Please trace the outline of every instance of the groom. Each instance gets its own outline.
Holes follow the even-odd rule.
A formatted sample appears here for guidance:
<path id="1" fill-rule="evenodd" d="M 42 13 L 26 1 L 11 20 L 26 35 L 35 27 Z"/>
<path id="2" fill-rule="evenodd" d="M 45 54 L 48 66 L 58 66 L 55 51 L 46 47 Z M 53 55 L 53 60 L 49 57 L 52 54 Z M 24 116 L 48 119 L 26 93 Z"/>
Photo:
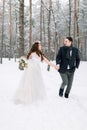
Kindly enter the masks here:
<path id="1" fill-rule="evenodd" d="M 80 61 L 79 50 L 77 48 L 73 47 L 72 43 L 73 41 L 72 37 L 66 37 L 65 41 L 64 42 L 64 46 L 62 47 L 60 47 L 59 51 L 56 57 L 56 63 L 59 67 L 59 68 L 58 70 L 62 79 L 62 83 L 59 90 L 59 96 L 61 96 L 62 98 L 64 91 L 66 85 L 66 88 L 64 96 L 66 98 L 70 97 L 69 96 L 72 85 L 73 80 L 74 76 L 75 69 L 79 67 Z"/>

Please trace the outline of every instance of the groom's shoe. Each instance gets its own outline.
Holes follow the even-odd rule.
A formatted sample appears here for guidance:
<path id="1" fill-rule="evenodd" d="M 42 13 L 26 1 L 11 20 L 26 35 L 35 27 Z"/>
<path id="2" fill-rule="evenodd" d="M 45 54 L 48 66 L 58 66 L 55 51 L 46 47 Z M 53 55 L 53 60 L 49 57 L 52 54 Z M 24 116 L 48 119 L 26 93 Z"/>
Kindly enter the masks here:
<path id="1" fill-rule="evenodd" d="M 60 88 L 59 92 L 59 96 L 62 97 L 63 95 L 63 91 L 65 90 Z"/>
<path id="2" fill-rule="evenodd" d="M 67 98 L 69 98 L 69 94 L 65 93 L 64 97 Z"/>

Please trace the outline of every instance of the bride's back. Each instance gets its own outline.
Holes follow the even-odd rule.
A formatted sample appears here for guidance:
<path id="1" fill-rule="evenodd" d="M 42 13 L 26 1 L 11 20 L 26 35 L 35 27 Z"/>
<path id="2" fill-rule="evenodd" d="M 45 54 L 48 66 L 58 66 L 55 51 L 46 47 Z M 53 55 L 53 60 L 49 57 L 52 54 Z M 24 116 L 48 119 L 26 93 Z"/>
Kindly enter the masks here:
<path id="1" fill-rule="evenodd" d="M 38 61 L 40 62 L 41 61 L 41 57 L 39 57 L 34 51 L 32 54 L 31 52 L 31 56 L 30 54 L 29 60 Z"/>

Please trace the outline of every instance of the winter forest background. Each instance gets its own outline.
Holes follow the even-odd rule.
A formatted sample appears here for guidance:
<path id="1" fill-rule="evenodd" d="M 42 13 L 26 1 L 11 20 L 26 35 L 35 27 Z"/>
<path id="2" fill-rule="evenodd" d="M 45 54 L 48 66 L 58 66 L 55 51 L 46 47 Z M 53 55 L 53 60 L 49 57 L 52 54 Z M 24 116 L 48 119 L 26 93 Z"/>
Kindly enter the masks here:
<path id="1" fill-rule="evenodd" d="M 66 0 L 66 2 L 65 2 L 61 0 L 27 0 L 27 4 L 26 5 L 25 0 L 0 0 L 0 63 L 3 63 L 3 58 L 9 58 L 9 60 L 12 58 L 17 58 L 23 55 L 26 55 L 33 42 L 36 40 L 40 40 L 42 42 L 43 50 L 43 51 L 47 56 L 50 60 L 55 60 L 56 54 L 60 46 L 62 46 L 64 38 L 67 36 L 72 36 L 74 41 L 73 44 L 80 50 L 81 60 L 86 61 L 87 61 L 87 1 L 85 0 Z"/>
<path id="2" fill-rule="evenodd" d="M 1 73 L 0 80 L 0 130 L 87 130 L 87 0 L 0 0 L 0 63 L 4 63 L 0 65 L 0 75 Z M 18 89 L 19 83 L 23 75 L 24 71 L 20 71 L 18 68 L 18 58 L 23 55 L 26 55 L 34 41 L 39 40 L 42 42 L 43 50 L 42 50 L 49 59 L 50 60 L 54 60 L 53 63 L 55 63 L 56 54 L 60 46 L 62 46 L 64 40 L 66 36 L 72 36 L 74 41 L 73 42 L 74 46 L 76 46 L 80 51 L 81 61 L 79 70 L 77 69 L 75 74 L 72 91 L 71 91 L 69 99 L 62 98 L 58 95 L 61 82 L 61 78 L 59 74 L 55 69 L 51 67 L 49 72 L 47 70 L 48 66 L 44 63 L 41 64 L 41 69 L 46 90 L 47 94 L 47 100 L 43 102 L 38 103 L 25 106 L 21 104 L 17 106 L 14 102 L 14 97 L 15 93 Z"/>

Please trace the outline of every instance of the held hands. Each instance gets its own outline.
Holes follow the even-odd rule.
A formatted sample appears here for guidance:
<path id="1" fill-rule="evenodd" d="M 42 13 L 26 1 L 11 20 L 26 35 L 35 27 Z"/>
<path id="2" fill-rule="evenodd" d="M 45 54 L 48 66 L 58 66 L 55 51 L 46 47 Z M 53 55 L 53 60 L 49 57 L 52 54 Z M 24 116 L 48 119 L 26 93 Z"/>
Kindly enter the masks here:
<path id="1" fill-rule="evenodd" d="M 60 68 L 59 66 L 55 65 L 54 64 L 54 68 L 57 70 L 61 69 Z"/>

